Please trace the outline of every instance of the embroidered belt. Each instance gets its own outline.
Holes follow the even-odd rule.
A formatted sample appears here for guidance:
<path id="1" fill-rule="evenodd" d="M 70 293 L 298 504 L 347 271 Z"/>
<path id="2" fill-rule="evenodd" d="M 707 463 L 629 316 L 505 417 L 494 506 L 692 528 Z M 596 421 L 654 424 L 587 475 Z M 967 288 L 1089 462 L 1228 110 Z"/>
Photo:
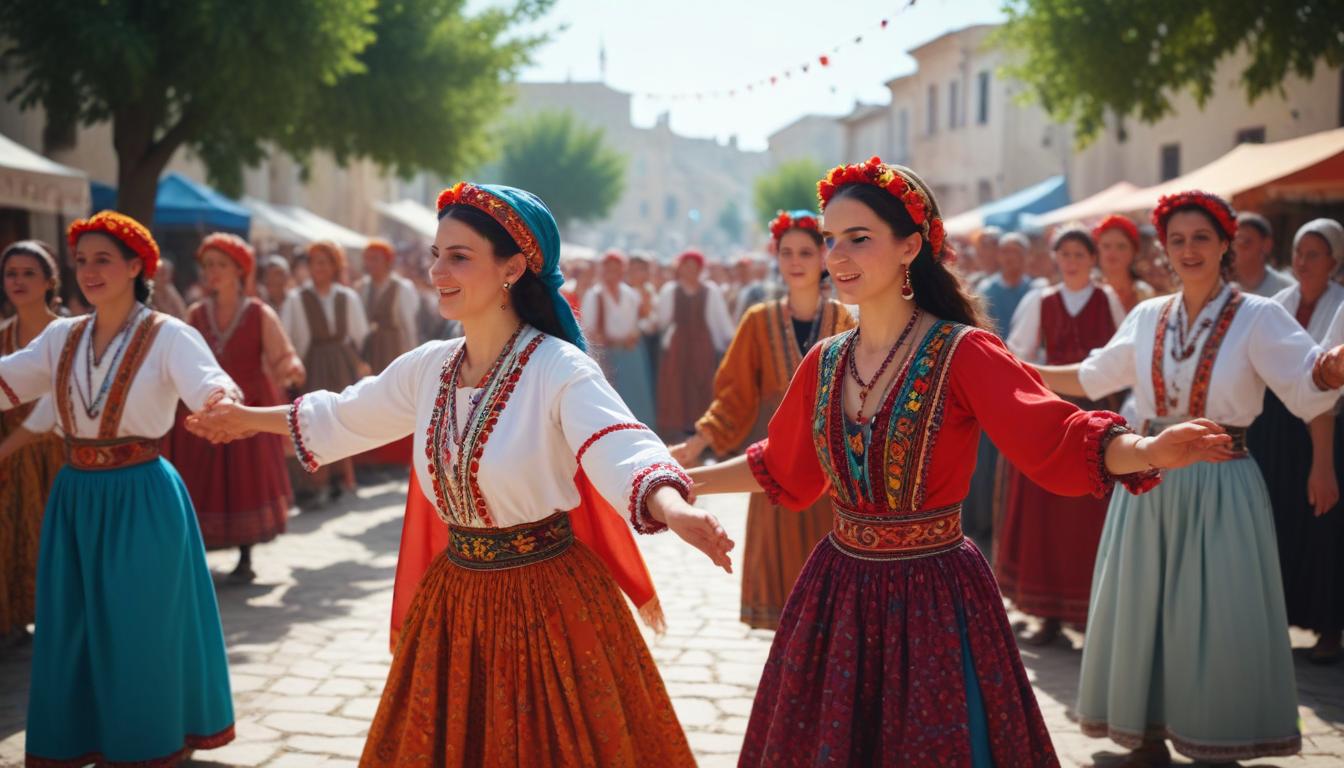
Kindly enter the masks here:
<path id="1" fill-rule="evenodd" d="M 100 471 L 117 469 L 139 465 L 155 460 L 160 456 L 160 440 L 133 437 L 111 440 L 81 439 L 67 437 L 64 441 L 66 460 L 69 465 L 77 469 L 89 471 Z"/>
<path id="2" fill-rule="evenodd" d="M 957 548 L 964 540 L 961 523 L 961 503 L 908 516 L 874 515 L 862 513 L 833 500 L 834 524 L 829 539 L 836 548 L 849 556 L 869 560 L 905 560 L 939 554 Z"/>
<path id="3" fill-rule="evenodd" d="M 450 560 L 462 567 L 474 570 L 499 570 L 521 567 L 553 558 L 567 550 L 575 539 L 568 512 L 558 512 L 542 520 L 503 528 L 476 528 L 449 524 L 450 538 L 446 553 Z"/>
<path id="4" fill-rule="evenodd" d="M 1240 427 L 1220 425 L 1233 440 L 1229 447 L 1234 453 L 1236 458 L 1245 458 L 1249 456 L 1247 441 L 1248 427 Z M 1153 436 L 1170 426 L 1189 420 L 1185 418 L 1160 418 L 1143 421 L 1141 433 L 1147 436 Z"/>

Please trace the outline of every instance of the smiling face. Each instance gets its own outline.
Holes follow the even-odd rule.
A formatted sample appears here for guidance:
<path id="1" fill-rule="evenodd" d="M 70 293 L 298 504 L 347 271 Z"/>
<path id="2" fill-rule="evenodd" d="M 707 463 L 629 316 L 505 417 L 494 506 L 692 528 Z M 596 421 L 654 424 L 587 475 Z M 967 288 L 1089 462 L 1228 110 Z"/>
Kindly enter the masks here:
<path id="1" fill-rule="evenodd" d="M 1103 275 L 1110 279 L 1128 274 L 1134 262 L 1136 255 L 1136 249 L 1133 242 L 1124 233 L 1117 229 L 1107 229 L 1096 239 L 1099 252 L 1099 265 Z"/>
<path id="2" fill-rule="evenodd" d="M 777 255 L 781 278 L 789 289 L 814 289 L 819 284 L 824 266 L 824 255 L 822 246 L 818 245 L 811 233 L 798 229 L 791 229 L 782 236 L 778 244 Z"/>
<path id="3" fill-rule="evenodd" d="M 4 297 L 18 312 L 40 304 L 45 304 L 47 292 L 55 288 L 55 280 L 46 276 L 42 263 L 38 257 L 23 252 L 15 252 L 4 261 L 2 274 Z"/>
<path id="4" fill-rule="evenodd" d="M 235 288 L 241 285 L 243 278 L 242 271 L 234 261 L 221 251 L 211 248 L 203 252 L 199 260 L 201 269 L 201 280 L 204 287 L 208 292 L 215 294 Z"/>
<path id="5" fill-rule="evenodd" d="M 326 250 L 322 248 L 316 248 L 310 253 L 308 261 L 308 268 L 312 282 L 317 288 L 324 288 L 330 285 L 336 280 L 337 268 L 334 257 Z"/>
<path id="6" fill-rule="evenodd" d="M 1316 294 L 1324 290 L 1337 265 L 1326 239 L 1312 231 L 1300 237 L 1294 249 L 1292 264 L 1293 272 L 1305 292 Z"/>
<path id="7" fill-rule="evenodd" d="M 431 251 L 430 282 L 439 294 L 438 306 L 440 315 L 446 319 L 469 323 L 474 319 L 499 311 L 505 283 L 515 284 L 524 270 L 524 260 L 521 253 L 504 260 L 496 258 L 494 248 L 489 240 L 463 221 L 448 216 L 440 221 Z"/>
<path id="8" fill-rule="evenodd" d="M 1070 237 L 1060 242 L 1053 252 L 1064 285 L 1071 290 L 1081 290 L 1090 282 L 1092 269 L 1096 264 L 1096 259 L 1080 240 Z"/>
<path id="9" fill-rule="evenodd" d="M 922 243 L 922 237 L 918 232 L 902 238 L 867 205 L 853 198 L 838 197 L 832 199 L 825 211 L 823 235 L 831 246 L 825 261 L 842 301 L 851 304 L 887 300 L 900 293 L 907 267 L 918 254 Z"/>
<path id="10" fill-rule="evenodd" d="M 142 271 L 142 261 L 138 258 L 126 259 L 114 238 L 101 233 L 91 232 L 80 236 L 75 248 L 74 261 L 76 280 L 82 292 L 92 306 L 99 307 L 133 293 L 135 279 Z"/>
<path id="11" fill-rule="evenodd" d="M 1167 235 L 1166 250 L 1169 263 L 1185 287 L 1196 290 L 1209 288 L 1218 281 L 1221 275 L 1221 261 L 1230 246 L 1208 215 L 1196 210 L 1182 210 L 1171 215 L 1166 224 Z"/>

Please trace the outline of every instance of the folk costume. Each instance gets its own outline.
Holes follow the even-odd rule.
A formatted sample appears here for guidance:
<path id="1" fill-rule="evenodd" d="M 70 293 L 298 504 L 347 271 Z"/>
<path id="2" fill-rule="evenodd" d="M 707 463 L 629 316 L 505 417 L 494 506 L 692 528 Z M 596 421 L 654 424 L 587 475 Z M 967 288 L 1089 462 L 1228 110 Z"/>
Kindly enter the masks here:
<path id="1" fill-rule="evenodd" d="M 241 547 L 267 542 L 284 532 L 294 496 L 286 467 L 283 441 L 279 436 L 262 434 L 218 446 L 187 431 L 184 420 L 190 411 L 180 406 L 176 423 L 165 444 L 165 455 L 175 466 L 189 490 L 206 549 Z M 245 406 L 274 406 L 283 402 L 267 371 L 263 341 L 264 304 L 259 299 L 242 296 L 234 316 L 221 328 L 213 299 L 208 298 L 189 309 L 187 322 L 203 336 L 218 363 L 241 389 Z M 212 249 L 222 252 L 237 264 L 245 280 L 255 266 L 255 256 L 250 246 L 238 236 L 216 233 L 204 239 L 196 255 Z"/>
<path id="2" fill-rule="evenodd" d="M 1078 377 L 1089 397 L 1096 399 L 1132 387 L 1137 411 L 1150 435 L 1174 421 L 1205 417 L 1226 427 L 1242 457 L 1222 463 L 1204 463 L 1169 471 L 1157 491 L 1140 497 L 1117 491 L 1112 497 L 1096 558 L 1077 709 L 1083 732 L 1135 749 L 1147 740 L 1168 738 L 1179 752 L 1195 760 L 1224 761 L 1293 754 L 1300 750 L 1295 682 L 1269 496 L 1256 463 L 1245 454 L 1245 431 L 1260 411 L 1267 385 L 1298 418 L 1309 419 L 1331 408 L 1338 393 L 1317 388 L 1311 374 L 1321 350 L 1281 305 L 1225 284 L 1195 318 L 1186 318 L 1180 294 L 1147 300 L 1130 313 L 1109 343 L 1083 361 Z M 1166 216 L 1182 206 L 1197 205 L 1209 212 L 1230 242 L 1236 223 L 1225 201 L 1194 191 L 1162 198 L 1152 217 L 1164 243 Z"/>
<path id="3" fill-rule="evenodd" d="M 693 432 L 695 422 L 711 403 L 712 391 L 705 383 L 711 381 L 722 353 L 734 335 L 735 328 L 721 289 L 711 282 L 703 279 L 694 293 L 689 292 L 676 280 L 672 280 L 659 291 L 655 308 L 658 326 L 662 331 L 662 347 L 657 380 L 657 428 L 661 434 L 679 440 Z M 690 260 L 704 266 L 704 256 L 697 251 L 686 251 L 678 259 L 678 265 Z"/>
<path id="4" fill-rule="evenodd" d="M 643 347 L 640 312 L 643 298 L 638 290 L 623 283 L 619 284 L 614 296 L 603 282 L 599 282 L 583 296 L 580 314 L 586 336 L 596 347 L 595 352 L 613 387 L 638 421 L 648 425 L 655 425 L 655 415 L 652 374 L 647 353 Z M 603 259 L 624 259 L 619 253 L 609 253 Z"/>
<path id="5" fill-rule="evenodd" d="M 43 517 L 49 494 L 58 472 L 65 462 L 62 441 L 54 434 L 42 434 L 32 443 L 0 462 L 0 638 L 23 628 L 34 621 L 39 548 Z M 41 413 L 34 413 L 33 403 L 0 412 L 0 441 L 23 426 L 32 432 L 46 432 Z M 17 317 L 0 324 L 0 358 L 20 350 Z"/>
<path id="6" fill-rule="evenodd" d="M 854 327 L 854 320 L 841 302 L 820 298 L 814 318 L 797 321 L 784 298 L 753 305 L 746 312 L 714 378 L 714 399 L 695 427 L 719 457 L 766 437 L 767 427 L 804 355 L 819 341 Z M 802 512 L 789 512 L 772 503 L 765 493 L 752 494 L 748 509 L 742 576 L 741 621 L 755 628 L 776 629 L 783 606 L 808 556 L 831 529 L 833 511 L 828 499 L 823 499 Z M 817 228 L 817 218 L 806 210 L 781 214 L 771 228 L 776 243 L 791 227 Z"/>
<path id="7" fill-rule="evenodd" d="M 54 399 L 49 414 L 63 436 L 68 459 L 52 490 L 45 516 L 38 573 L 37 614 L 27 721 L 28 766 L 174 765 L 190 750 L 217 747 L 233 739 L 233 716 L 225 648 L 214 591 L 189 493 L 172 465 L 159 456 L 159 440 L 172 427 L 177 399 L 198 410 L 217 392 L 238 396 L 237 386 L 218 365 L 198 332 L 181 322 L 137 304 L 101 359 L 92 355 L 93 316 L 56 320 L 27 348 L 0 359 L 0 408 L 13 408 L 47 394 Z M 120 240 L 140 256 L 146 276 L 153 277 L 159 251 L 148 231 L 131 218 L 104 211 L 70 226 L 71 250 L 83 233 L 98 232 Z"/>
<path id="8" fill-rule="evenodd" d="M 1005 489 L 1002 523 L 997 531 L 993 567 L 1002 593 L 1020 610 L 1031 615 L 1081 625 L 1085 624 L 1096 550 L 1109 502 L 1109 493 L 1098 497 L 1057 495 L 1040 486 L 1009 462 L 1002 465 Z M 1105 346 L 1126 314 L 1116 295 L 1107 288 L 1089 284 L 1077 292 L 1059 285 L 1030 293 L 1020 304 L 1006 345 L 1021 360 L 1036 360 L 1041 353 L 1047 365 L 1079 364 L 1092 349 Z M 1119 410 L 1122 398 L 1114 396 L 1098 400 L 1065 398 L 1086 410 Z"/>
<path id="9" fill-rule="evenodd" d="M 304 390 L 309 391 L 323 390 L 338 391 L 355 382 L 358 377 L 357 369 L 364 340 L 369 335 L 369 325 L 359 296 L 354 290 L 334 281 L 326 293 L 322 294 L 310 283 L 290 293 L 282 305 L 280 316 L 285 332 L 303 361 L 306 372 Z M 343 249 L 335 243 L 322 241 L 309 246 L 310 253 L 321 250 L 330 254 L 342 271 L 345 259 Z"/>
<path id="10" fill-rule="evenodd" d="M 381 373 L 396 357 L 418 346 L 418 327 L 417 316 L 420 304 L 420 298 L 413 284 L 399 274 L 392 273 L 379 285 L 375 285 L 371 277 L 365 275 L 356 287 L 369 325 L 369 331 L 363 341 L 362 358 L 369 366 L 373 374 Z M 408 438 L 356 457 L 359 463 L 410 465 L 412 445 Z M 365 250 L 384 253 L 390 264 L 395 260 L 395 252 L 391 244 L 384 240 L 373 239 Z"/>
<path id="11" fill-rule="evenodd" d="M 1112 482 L 1102 461 L 1107 443 L 1125 428 L 1116 414 L 1085 411 L 1056 398 L 988 332 L 938 319 L 911 340 L 913 349 L 873 417 L 859 425 L 846 414 L 841 393 L 857 331 L 827 339 L 804 358 L 769 426 L 768 438 L 748 449 L 750 467 L 772 501 L 792 509 L 804 509 L 828 491 L 835 510 L 834 529 L 808 560 L 786 605 L 755 700 L 740 762 L 745 766 L 944 764 L 966 766 L 1058 766 L 989 566 L 974 544 L 962 536 L 959 511 L 974 469 L 971 462 L 982 426 L 1011 461 L 1055 493 L 1103 494 Z M 875 184 L 901 199 L 921 226 L 935 259 L 944 254 L 942 222 L 931 196 L 911 171 L 873 161 L 835 169 L 819 186 L 823 207 L 835 189 L 851 183 Z"/>
<path id="12" fill-rule="evenodd" d="M 448 528 L 449 546 L 431 562 L 406 613 L 386 686 L 360 763 L 365 766 L 546 765 L 693 765 L 692 756 L 662 682 L 620 590 L 655 624 L 662 619 L 652 584 L 627 525 L 647 534 L 662 528 L 646 512 L 650 492 L 668 484 L 689 495 L 689 480 L 652 433 L 636 422 L 582 346 L 583 337 L 559 290 L 559 230 L 541 200 L 519 189 L 462 184 L 439 196 L 440 215 L 452 206 L 471 205 L 491 215 L 516 240 L 531 270 L 551 293 L 567 339 L 554 338 L 522 324 L 478 387 L 456 386 L 465 351 L 462 340 L 432 341 L 399 357 L 383 372 L 339 393 L 317 391 L 295 401 L 289 416 L 296 452 L 310 468 L 413 434 L 415 476 Z"/>
<path id="13" fill-rule="evenodd" d="M 1307 496 L 1307 483 L 1313 459 L 1311 438 L 1305 422 L 1293 414 L 1273 392 L 1266 392 L 1263 411 L 1247 432 L 1248 449 L 1263 473 L 1272 506 L 1288 620 L 1293 625 L 1319 632 L 1339 631 L 1344 625 L 1344 517 L 1339 506 L 1317 518 Z M 1328 348 L 1344 341 L 1344 316 L 1338 312 L 1344 304 L 1344 288 L 1332 280 L 1313 306 L 1303 303 L 1300 286 L 1294 285 L 1273 297 L 1290 313 L 1315 341 Z M 1332 220 L 1316 219 L 1298 230 L 1294 245 L 1303 237 L 1314 234 L 1325 240 L 1336 261 L 1344 260 L 1344 228 Z M 1334 452 L 1336 478 L 1344 476 L 1344 423 L 1336 416 Z"/>

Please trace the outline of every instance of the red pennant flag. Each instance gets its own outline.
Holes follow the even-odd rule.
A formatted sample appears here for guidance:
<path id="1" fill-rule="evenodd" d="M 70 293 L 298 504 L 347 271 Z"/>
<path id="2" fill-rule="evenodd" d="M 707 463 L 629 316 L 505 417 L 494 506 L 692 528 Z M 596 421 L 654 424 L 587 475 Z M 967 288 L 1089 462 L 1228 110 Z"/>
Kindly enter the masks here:
<path id="1" fill-rule="evenodd" d="M 828 55 L 821 55 L 818 60 L 820 64 L 824 67 L 829 65 L 830 61 Z"/>

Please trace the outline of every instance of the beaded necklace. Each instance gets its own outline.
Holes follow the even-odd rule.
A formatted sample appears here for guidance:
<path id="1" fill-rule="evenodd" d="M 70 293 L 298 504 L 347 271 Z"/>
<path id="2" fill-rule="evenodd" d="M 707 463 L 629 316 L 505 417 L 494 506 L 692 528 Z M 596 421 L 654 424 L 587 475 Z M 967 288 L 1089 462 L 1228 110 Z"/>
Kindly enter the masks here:
<path id="1" fill-rule="evenodd" d="M 864 415 L 867 398 L 894 358 L 898 350 L 904 343 L 914 328 L 921 314 L 921 310 L 917 306 L 909 320 L 896 341 L 889 350 L 871 381 L 865 382 L 859 373 L 855 360 L 861 332 L 861 325 L 856 329 L 848 351 L 847 359 L 848 371 L 853 380 L 859 385 L 860 389 L 859 395 L 860 401 L 856 423 L 860 425 L 866 424 L 870 417 Z"/>
<path id="2" fill-rule="evenodd" d="M 93 337 L 96 319 L 88 324 L 88 350 L 85 356 L 85 386 L 82 390 L 76 379 L 74 388 L 80 399 L 82 408 L 89 419 L 94 421 L 101 413 L 115 376 L 131 337 L 130 331 L 141 316 L 144 306 L 140 305 L 130 312 L 112 340 L 116 345 L 113 357 L 95 396 L 93 382 L 93 369 L 102 364 L 102 359 L 113 346 L 110 342 L 102 357 L 95 354 Z"/>

